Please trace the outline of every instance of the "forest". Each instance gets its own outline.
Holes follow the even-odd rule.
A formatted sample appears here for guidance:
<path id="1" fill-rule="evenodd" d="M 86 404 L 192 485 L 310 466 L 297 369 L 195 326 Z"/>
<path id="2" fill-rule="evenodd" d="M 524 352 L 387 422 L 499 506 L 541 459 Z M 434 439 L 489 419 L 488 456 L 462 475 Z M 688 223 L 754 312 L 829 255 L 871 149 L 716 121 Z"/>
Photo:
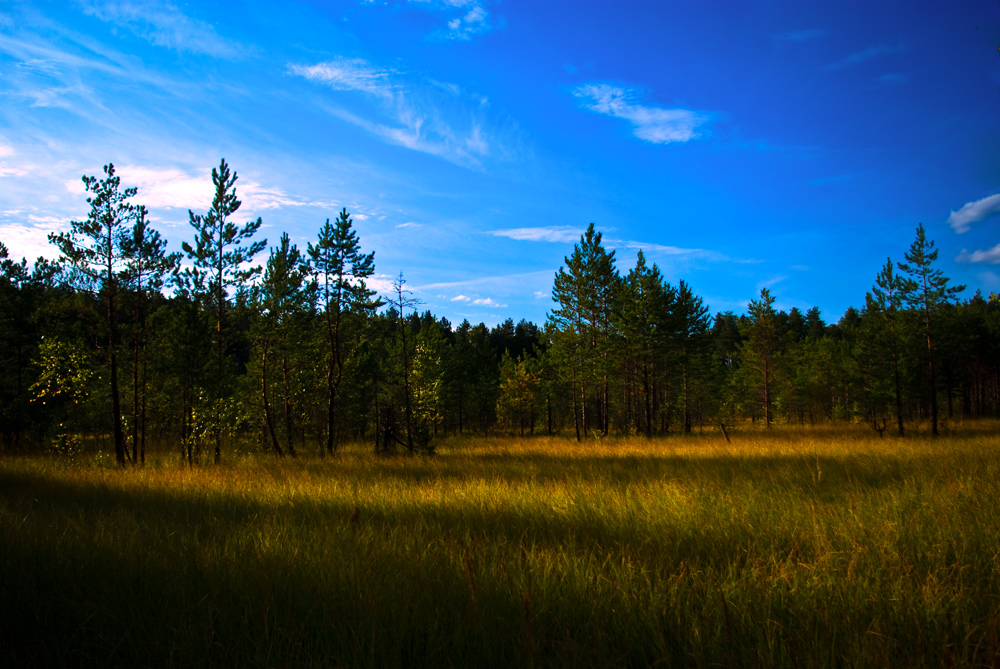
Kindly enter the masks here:
<path id="1" fill-rule="evenodd" d="M 191 239 L 174 251 L 151 225 L 137 189 L 123 186 L 110 163 L 101 177 L 83 177 L 90 212 L 63 234 L 49 235 L 59 259 L 14 260 L 0 242 L 0 442 L 4 451 L 65 453 L 98 447 L 123 464 L 142 464 L 148 449 L 175 453 L 189 464 L 222 460 L 227 451 L 272 452 L 276 457 L 333 454 L 345 443 L 366 443 L 376 453 L 430 453 L 443 435 L 563 435 L 580 440 L 611 435 L 666 435 L 745 425 L 861 424 L 882 436 L 921 430 L 937 435 L 964 418 L 1000 416 L 1000 298 L 979 293 L 965 300 L 935 265 L 938 253 L 921 223 L 909 249 L 896 249 L 872 280 L 872 289 L 835 322 L 826 323 L 818 309 L 780 311 L 766 288 L 743 313 L 711 313 L 684 279 L 673 285 L 640 253 L 626 274 L 592 223 L 553 278 L 551 310 L 544 325 L 510 319 L 494 327 L 464 321 L 456 325 L 419 307 L 400 272 L 388 294 L 379 295 L 365 284 L 376 273 L 374 253 L 366 253 L 347 210 L 319 226 L 314 241 L 299 249 L 285 233 L 271 246 L 259 235 L 262 219 L 238 224 L 237 174 L 223 160 L 212 172 L 215 196 L 207 213 L 190 212 Z M 254 266 L 253 259 L 266 250 L 266 264 Z"/>

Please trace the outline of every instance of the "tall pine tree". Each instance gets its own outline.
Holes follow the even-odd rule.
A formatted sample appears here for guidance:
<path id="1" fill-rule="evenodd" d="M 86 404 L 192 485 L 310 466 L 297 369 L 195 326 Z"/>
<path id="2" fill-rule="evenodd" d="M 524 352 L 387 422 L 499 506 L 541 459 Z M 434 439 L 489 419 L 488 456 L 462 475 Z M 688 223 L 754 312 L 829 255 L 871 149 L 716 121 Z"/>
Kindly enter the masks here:
<path id="1" fill-rule="evenodd" d="M 61 254 L 61 260 L 72 265 L 78 287 L 91 291 L 103 302 L 107 361 L 111 400 L 112 427 L 116 459 L 119 464 L 124 464 L 128 458 L 123 426 L 118 374 L 118 300 L 122 281 L 125 277 L 128 252 L 122 247 L 126 242 L 130 223 L 136 218 L 136 207 L 128 201 L 137 194 L 136 187 L 121 189 L 120 178 L 115 175 L 114 165 L 110 163 L 103 168 L 106 177 L 83 176 L 85 190 L 93 195 L 86 200 L 91 207 L 86 221 L 71 221 L 71 232 L 49 235 L 49 241 L 55 245 Z"/>
<path id="2" fill-rule="evenodd" d="M 218 168 L 213 168 L 212 177 L 215 193 L 210 209 L 204 216 L 189 211 L 190 224 L 196 233 L 194 245 L 184 242 L 181 247 L 194 265 L 185 270 L 183 280 L 190 290 L 215 312 L 215 358 L 214 435 L 214 458 L 217 465 L 221 459 L 222 411 L 228 374 L 226 363 L 226 313 L 229 306 L 228 289 L 243 287 L 247 281 L 261 272 L 261 266 L 246 266 L 267 245 L 266 240 L 251 241 L 263 223 L 260 218 L 240 226 L 230 220 L 243 203 L 237 198 L 235 186 L 237 177 L 223 158 Z"/>
<path id="3" fill-rule="evenodd" d="M 916 238 L 905 255 L 906 263 L 898 263 L 898 268 L 909 276 L 901 281 L 901 297 L 908 305 L 919 313 L 923 323 L 926 340 L 930 406 L 933 436 L 937 436 L 939 432 L 938 425 L 937 386 L 935 377 L 934 328 L 936 318 L 942 307 L 952 300 L 957 300 L 957 295 L 966 289 L 964 285 L 948 287 L 949 279 L 931 265 L 937 260 L 938 254 L 934 242 L 927 240 L 925 228 L 921 222 L 916 230 Z"/>
<path id="4" fill-rule="evenodd" d="M 367 288 L 365 281 L 374 274 L 374 253 L 362 254 L 356 233 L 352 228 L 353 222 L 346 209 L 342 209 L 336 222 L 331 226 L 329 218 L 320 230 L 316 245 L 309 244 L 307 249 L 311 270 L 318 284 L 320 301 L 324 316 L 327 344 L 327 418 L 326 451 L 332 454 L 337 442 L 337 427 L 336 422 L 337 402 L 343 380 L 345 357 L 344 326 L 345 317 L 350 315 L 365 316 L 371 314 L 382 303 L 374 298 L 375 292 Z"/>

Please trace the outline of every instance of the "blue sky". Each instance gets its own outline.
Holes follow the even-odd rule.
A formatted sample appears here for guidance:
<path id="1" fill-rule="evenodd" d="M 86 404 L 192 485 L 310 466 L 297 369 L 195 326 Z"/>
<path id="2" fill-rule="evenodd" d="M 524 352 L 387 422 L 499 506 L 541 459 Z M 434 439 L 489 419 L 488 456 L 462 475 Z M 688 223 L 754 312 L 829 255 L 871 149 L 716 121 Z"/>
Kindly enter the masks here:
<path id="1" fill-rule="evenodd" d="M 210 171 L 223 156 L 239 175 L 240 221 L 263 217 L 262 234 L 273 244 L 284 230 L 302 247 L 344 206 L 352 213 L 364 249 L 376 251 L 377 288 L 401 272 L 423 307 L 456 322 L 545 321 L 554 274 L 590 221 L 595 223 L 626 273 L 641 248 L 672 283 L 685 279 L 714 311 L 742 309 L 766 286 L 782 308 L 817 306 L 833 322 L 851 305 L 860 306 L 886 256 L 901 261 L 920 221 L 941 250 L 939 265 L 953 281 L 987 293 L 1000 288 L 1000 2 L 630 2 L 449 0 L 207 3 L 142 0 L 1 1 L 0 6 L 0 238 L 16 257 L 54 256 L 45 238 L 88 212 L 80 177 L 112 162 L 175 250 L 192 235 L 187 212 L 204 213 L 211 199 Z"/>

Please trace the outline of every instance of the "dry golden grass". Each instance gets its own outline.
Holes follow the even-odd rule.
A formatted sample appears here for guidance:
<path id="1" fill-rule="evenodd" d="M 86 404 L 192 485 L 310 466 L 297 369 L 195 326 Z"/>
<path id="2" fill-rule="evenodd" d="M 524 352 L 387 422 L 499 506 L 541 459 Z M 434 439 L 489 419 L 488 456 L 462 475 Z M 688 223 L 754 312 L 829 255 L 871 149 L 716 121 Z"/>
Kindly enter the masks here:
<path id="1" fill-rule="evenodd" d="M 0 459 L 0 630 L 0 659 L 39 664 L 323 666 L 452 665 L 760 665 L 775 666 L 991 664 L 998 656 L 1000 605 L 1000 441 L 995 423 L 961 426 L 943 438 L 881 439 L 859 428 L 738 430 L 729 444 L 718 433 L 661 439 L 617 438 L 595 440 L 483 438 L 442 440 L 434 457 L 375 458 L 360 444 L 326 460 L 231 455 L 222 466 L 184 467 L 175 455 L 162 454 L 142 470 L 117 470 L 96 456 L 71 465 L 53 458 Z"/>

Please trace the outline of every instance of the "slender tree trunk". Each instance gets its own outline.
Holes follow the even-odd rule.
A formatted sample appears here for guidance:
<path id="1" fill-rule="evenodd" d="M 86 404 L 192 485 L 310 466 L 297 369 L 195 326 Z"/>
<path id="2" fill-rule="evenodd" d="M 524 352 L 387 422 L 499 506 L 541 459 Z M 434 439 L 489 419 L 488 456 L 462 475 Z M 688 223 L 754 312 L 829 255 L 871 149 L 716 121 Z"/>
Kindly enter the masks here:
<path id="1" fill-rule="evenodd" d="M 261 368 L 261 383 L 262 401 L 266 425 L 273 449 L 280 457 L 284 457 L 284 453 L 281 448 L 276 435 L 268 397 L 267 384 L 268 350 L 269 344 L 265 340 L 263 346 Z"/>
<path id="2" fill-rule="evenodd" d="M 892 339 L 893 371 L 894 377 L 895 401 L 898 434 L 901 438 L 905 436 L 901 395 L 901 385 L 899 372 L 898 353 L 894 322 L 891 329 Z"/>
<path id="3" fill-rule="evenodd" d="M 932 340 L 930 325 L 930 318 L 928 314 L 925 321 L 926 329 L 928 364 L 930 387 L 930 407 L 932 427 L 932 436 L 939 436 L 938 421 L 938 412 L 936 386 L 935 368 L 933 359 Z"/>
<path id="4" fill-rule="evenodd" d="M 289 371 L 287 363 L 287 356 L 282 353 L 283 404 L 286 427 L 287 447 L 289 454 L 293 457 L 297 456 L 293 440 L 293 422 L 291 410 L 289 387 Z"/>
<path id="5" fill-rule="evenodd" d="M 128 453 L 125 441 L 123 430 L 118 381 L 118 364 L 116 346 L 117 325 L 115 311 L 115 289 L 112 278 L 108 283 L 108 301 L 107 320 L 109 333 L 108 340 L 110 375 L 110 385 L 112 404 L 114 439 L 116 459 L 119 464 L 124 465 L 128 459 Z M 108 270 L 110 276 L 111 270 L 110 264 Z"/>
<path id="6" fill-rule="evenodd" d="M 139 446 L 138 434 L 139 428 L 140 397 L 139 378 L 140 374 L 139 365 L 139 339 L 137 336 L 133 342 L 133 395 L 132 418 L 132 463 L 136 465 L 138 456 Z"/>
<path id="7" fill-rule="evenodd" d="M 405 420 L 407 436 L 407 446 L 408 450 L 411 454 L 415 451 L 412 433 L 412 420 L 411 397 L 406 329 L 408 325 L 402 314 L 402 307 L 400 310 L 400 322 L 402 342 L 403 373 L 404 377 L 404 400 Z"/>
<path id="8" fill-rule="evenodd" d="M 576 383 L 576 372 L 574 367 L 571 389 L 571 394 L 573 401 L 574 424 L 576 436 L 578 443 L 582 440 L 581 436 L 580 413 L 577 406 Z"/>
<path id="9" fill-rule="evenodd" d="M 771 397 L 770 393 L 771 387 L 769 357 L 765 354 L 763 362 L 763 388 L 764 404 L 765 424 L 766 428 L 771 428 Z"/>
<path id="10" fill-rule="evenodd" d="M 547 435 L 550 436 L 552 435 L 552 420 L 551 397 L 551 391 L 547 389 L 546 396 L 546 402 L 547 424 Z"/>

